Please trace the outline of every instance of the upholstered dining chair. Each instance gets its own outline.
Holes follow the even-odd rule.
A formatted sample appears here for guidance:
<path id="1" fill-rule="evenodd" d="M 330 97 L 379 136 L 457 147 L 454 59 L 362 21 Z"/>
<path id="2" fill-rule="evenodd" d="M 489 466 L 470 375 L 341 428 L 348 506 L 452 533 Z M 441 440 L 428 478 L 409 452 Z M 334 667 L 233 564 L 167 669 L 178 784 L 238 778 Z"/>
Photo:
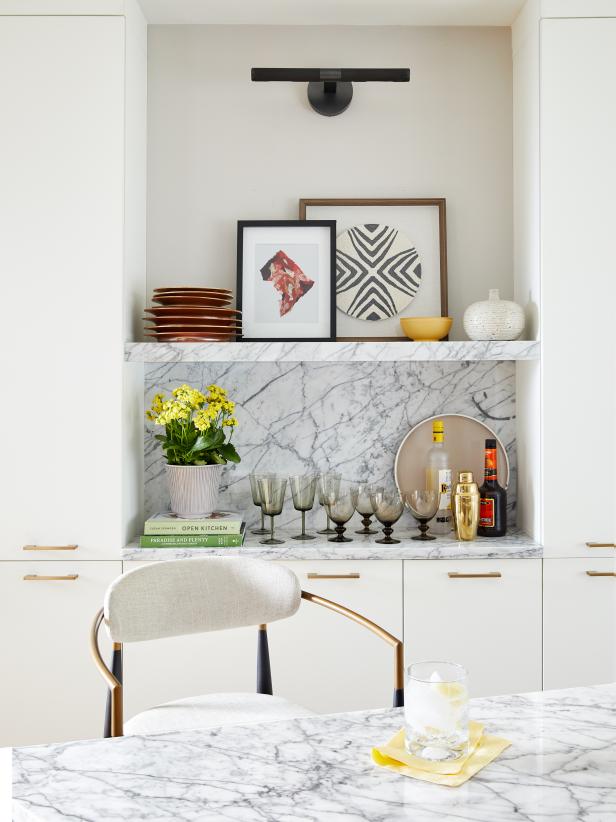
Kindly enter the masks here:
<path id="1" fill-rule="evenodd" d="M 156 562 L 133 570 L 117 578 L 107 590 L 103 608 L 96 614 L 91 633 L 91 650 L 94 660 L 108 687 L 104 736 L 109 737 L 207 727 L 310 716 L 313 712 L 273 695 L 266 624 L 294 616 L 303 600 L 329 609 L 358 623 L 391 645 L 394 652 L 394 708 L 403 705 L 403 646 L 401 641 L 365 617 L 339 604 L 302 590 L 295 574 L 287 568 L 266 560 L 229 557 L 207 557 Z M 257 694 L 208 694 L 178 700 L 153 707 L 123 723 L 123 691 L 122 646 L 127 643 L 241 627 L 257 625 Z M 106 665 L 99 650 L 98 635 L 103 623 L 113 644 L 111 668 Z"/>

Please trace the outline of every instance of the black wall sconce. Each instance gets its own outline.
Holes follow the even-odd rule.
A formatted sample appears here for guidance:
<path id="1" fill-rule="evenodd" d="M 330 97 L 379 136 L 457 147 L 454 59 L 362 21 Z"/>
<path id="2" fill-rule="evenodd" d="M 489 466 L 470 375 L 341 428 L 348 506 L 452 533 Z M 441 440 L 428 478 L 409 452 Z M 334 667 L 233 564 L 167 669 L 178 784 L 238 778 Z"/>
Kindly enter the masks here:
<path id="1" fill-rule="evenodd" d="M 308 99 L 312 109 L 324 116 L 334 116 L 343 112 L 348 108 L 353 96 L 353 82 L 410 82 L 410 68 L 367 68 L 345 69 L 291 68 L 251 68 L 251 80 L 257 82 L 308 82 Z"/>

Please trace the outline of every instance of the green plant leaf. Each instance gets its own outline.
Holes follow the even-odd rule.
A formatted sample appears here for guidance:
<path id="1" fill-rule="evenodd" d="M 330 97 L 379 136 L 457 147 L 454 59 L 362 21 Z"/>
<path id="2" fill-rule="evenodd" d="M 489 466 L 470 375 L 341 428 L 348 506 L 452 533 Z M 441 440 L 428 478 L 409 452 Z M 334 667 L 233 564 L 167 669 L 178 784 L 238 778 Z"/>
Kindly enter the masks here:
<path id="1" fill-rule="evenodd" d="M 235 463 L 239 463 L 241 459 L 235 448 L 233 444 L 228 442 L 219 447 L 218 450 L 225 460 Z"/>
<path id="2" fill-rule="evenodd" d="M 225 435 L 221 429 L 216 429 L 212 432 L 207 432 L 198 437 L 190 449 L 193 454 L 207 450 L 217 449 L 224 441 Z"/>

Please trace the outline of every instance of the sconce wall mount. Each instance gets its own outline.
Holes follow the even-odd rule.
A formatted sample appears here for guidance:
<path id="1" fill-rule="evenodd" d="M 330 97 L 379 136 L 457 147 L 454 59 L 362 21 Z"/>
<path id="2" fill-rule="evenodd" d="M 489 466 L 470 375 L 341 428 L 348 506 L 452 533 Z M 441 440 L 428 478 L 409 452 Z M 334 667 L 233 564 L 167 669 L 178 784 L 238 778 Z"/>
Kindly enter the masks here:
<path id="1" fill-rule="evenodd" d="M 410 69 L 406 68 L 396 69 L 392 68 L 334 69 L 304 68 L 251 68 L 251 80 L 257 82 L 304 82 L 308 84 L 308 100 L 314 111 L 325 116 L 335 116 L 345 111 L 350 104 L 353 96 L 353 82 L 410 82 Z"/>

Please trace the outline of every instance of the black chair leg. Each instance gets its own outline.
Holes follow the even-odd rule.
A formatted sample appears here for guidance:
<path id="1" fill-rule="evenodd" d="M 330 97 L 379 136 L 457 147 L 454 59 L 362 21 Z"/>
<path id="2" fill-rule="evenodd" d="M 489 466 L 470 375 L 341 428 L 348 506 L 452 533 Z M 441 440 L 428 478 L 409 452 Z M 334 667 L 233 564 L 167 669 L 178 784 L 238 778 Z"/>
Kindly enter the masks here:
<path id="1" fill-rule="evenodd" d="M 395 708 L 404 706 L 404 688 L 396 688 L 394 691 L 393 703 L 393 707 Z"/>
<path id="2" fill-rule="evenodd" d="M 261 694 L 272 695 L 273 693 L 269 651 L 267 629 L 267 625 L 260 625 L 258 632 L 257 680 L 257 693 Z"/>
<path id="3" fill-rule="evenodd" d="M 120 644 L 114 642 L 111 663 L 111 671 L 121 684 L 123 681 L 123 668 L 122 649 Z M 104 725 L 104 738 L 111 738 L 111 692 L 109 689 L 107 693 L 106 703 Z"/>

